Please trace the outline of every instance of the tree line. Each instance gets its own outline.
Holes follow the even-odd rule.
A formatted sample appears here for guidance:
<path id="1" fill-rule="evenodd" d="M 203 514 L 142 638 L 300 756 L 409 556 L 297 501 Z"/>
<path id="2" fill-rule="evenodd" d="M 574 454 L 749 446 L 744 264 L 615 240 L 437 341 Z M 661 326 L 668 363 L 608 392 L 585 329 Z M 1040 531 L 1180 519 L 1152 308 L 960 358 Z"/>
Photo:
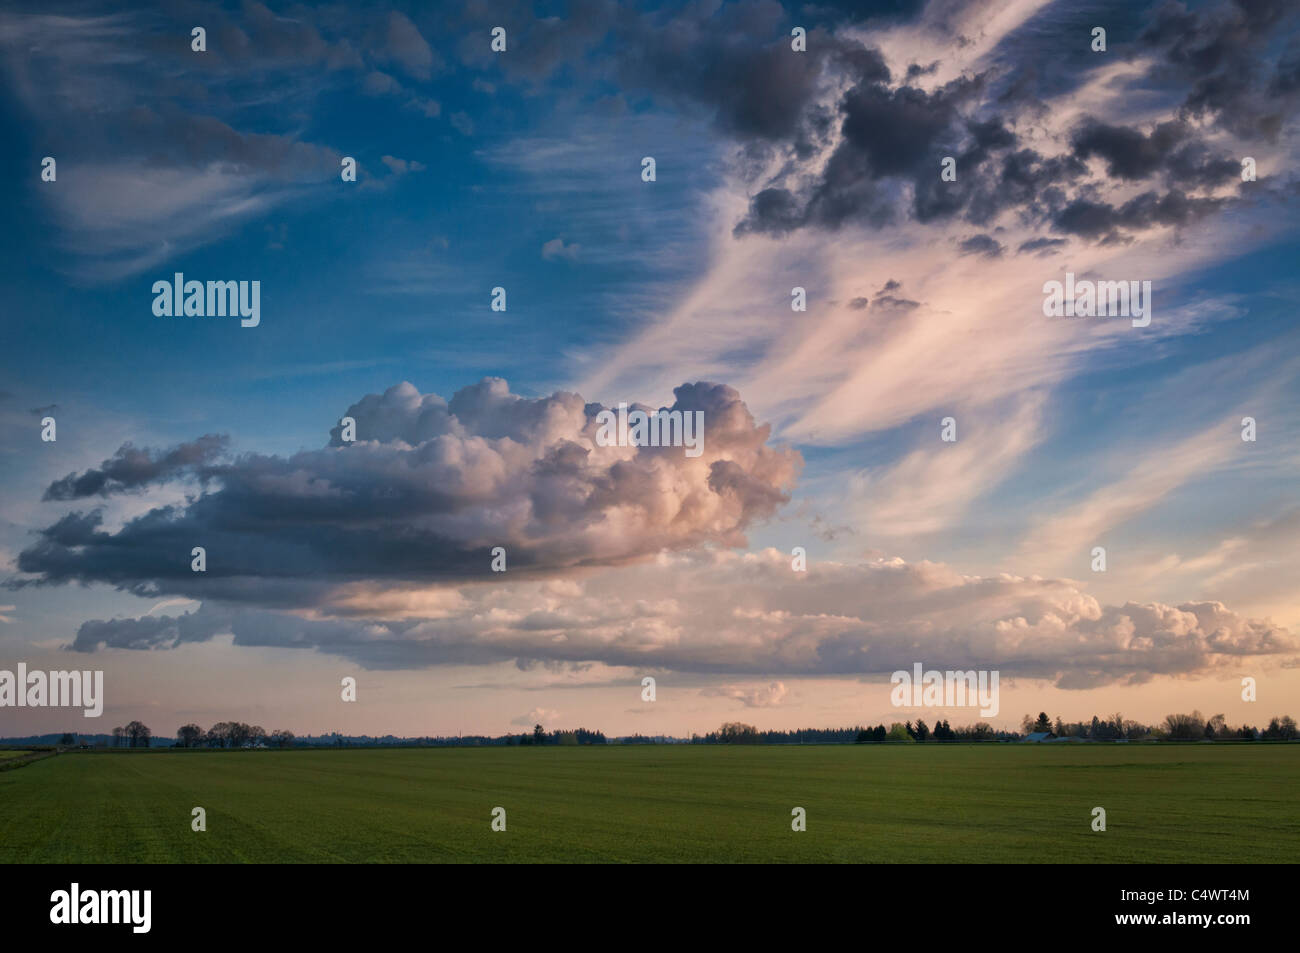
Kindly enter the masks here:
<path id="1" fill-rule="evenodd" d="M 863 727 L 764 731 L 743 722 L 727 722 L 714 732 L 689 737 L 690 744 L 807 744 L 975 741 L 1016 741 L 1032 733 L 1049 733 L 1061 738 L 1095 741 L 1148 740 L 1193 741 L 1293 741 L 1300 737 L 1295 719 L 1288 715 L 1273 716 L 1263 729 L 1249 725 L 1229 726 L 1221 713 L 1207 718 L 1197 711 L 1187 714 L 1171 714 L 1154 726 L 1115 715 L 1070 723 L 1043 713 L 1023 717 L 1020 732 L 995 729 L 986 722 L 954 727 L 944 718 L 931 727 L 922 719 Z M 235 748 L 258 747 L 287 748 L 296 745 L 319 745 L 319 738 L 297 739 L 291 730 L 267 731 L 260 726 L 232 721 L 220 722 L 207 729 L 188 723 L 177 730 L 174 746 L 184 748 Z M 498 736 L 434 737 L 405 740 L 391 736 L 367 741 L 374 744 L 558 746 L 608 744 L 604 732 L 582 728 L 546 732 L 538 723 L 531 732 Z M 154 739 L 150 728 L 136 719 L 111 731 L 113 747 L 150 747 Z M 623 743 L 673 743 L 679 739 L 637 736 L 622 739 Z M 77 735 L 65 733 L 61 744 L 74 745 Z M 333 736 L 335 745 L 345 744 L 343 736 Z"/>
<path id="2" fill-rule="evenodd" d="M 1104 718 L 1094 716 L 1088 721 L 1068 723 L 1040 712 L 1037 718 L 1026 714 L 1018 731 L 996 729 L 986 722 L 954 727 L 945 719 L 938 720 L 932 728 L 923 719 L 864 727 L 783 731 L 761 731 L 754 726 L 740 722 L 725 722 L 719 729 L 702 736 L 692 735 L 690 743 L 705 744 L 889 743 L 999 741 L 1018 741 L 1031 733 L 1049 733 L 1061 738 L 1095 741 L 1144 740 L 1293 741 L 1300 737 L 1295 720 L 1290 716 L 1274 716 L 1263 730 L 1249 725 L 1228 726 L 1222 713 L 1207 719 L 1196 710 L 1189 714 L 1170 714 L 1158 725 L 1151 726 L 1115 715 Z"/>
<path id="3" fill-rule="evenodd" d="M 185 748 L 240 748 L 261 746 L 279 748 L 286 748 L 293 745 L 295 737 L 292 732 L 284 730 L 267 731 L 260 726 L 237 722 L 219 722 L 206 731 L 196 724 L 189 724 L 177 729 L 175 746 Z"/>
<path id="4" fill-rule="evenodd" d="M 540 724 L 535 724 L 532 732 L 505 736 L 507 745 L 552 745 L 571 746 L 597 744 L 607 744 L 607 739 L 603 732 L 579 728 L 572 730 L 554 730 L 547 733 Z"/>
<path id="5" fill-rule="evenodd" d="M 986 722 L 978 722 L 971 725 L 953 728 L 948 720 L 938 720 L 931 729 L 924 720 L 919 719 L 915 722 L 893 723 L 888 729 L 882 724 L 860 729 L 854 740 L 857 744 L 891 742 L 962 741 L 1014 741 L 1020 738 L 1019 733 L 995 729 Z"/>
<path id="6" fill-rule="evenodd" d="M 150 729 L 138 720 L 133 720 L 124 727 L 115 727 L 112 731 L 113 747 L 150 747 L 152 740 L 152 734 Z"/>
<path id="7" fill-rule="evenodd" d="M 1025 733 L 1050 732 L 1058 737 L 1106 741 L 1147 739 L 1184 741 L 1203 740 L 1247 740 L 1290 741 L 1298 738 L 1296 721 L 1289 715 L 1273 716 L 1264 729 L 1246 724 L 1230 727 L 1222 713 L 1207 718 L 1195 710 L 1189 714 L 1169 714 L 1160 724 L 1148 725 L 1124 718 L 1118 713 L 1103 719 L 1094 715 L 1090 721 L 1066 723 L 1059 716 L 1054 720 L 1041 711 L 1036 719 L 1026 714 L 1022 720 L 1022 729 Z"/>
<path id="8" fill-rule="evenodd" d="M 727 722 L 716 731 L 701 736 L 692 734 L 690 744 L 807 744 L 848 743 L 854 740 L 858 732 L 858 728 L 802 729 L 783 731 L 772 730 L 761 731 L 754 726 L 738 722 Z"/>

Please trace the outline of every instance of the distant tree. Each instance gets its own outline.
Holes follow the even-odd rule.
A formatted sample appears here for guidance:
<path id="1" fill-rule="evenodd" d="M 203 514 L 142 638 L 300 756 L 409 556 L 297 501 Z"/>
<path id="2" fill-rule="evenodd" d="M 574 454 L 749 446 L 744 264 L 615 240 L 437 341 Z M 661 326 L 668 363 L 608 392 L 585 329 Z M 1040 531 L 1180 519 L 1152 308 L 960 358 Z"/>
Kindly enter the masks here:
<path id="1" fill-rule="evenodd" d="M 905 724 L 893 723 L 887 736 L 887 740 L 893 742 L 911 742 L 915 740 Z"/>
<path id="2" fill-rule="evenodd" d="M 872 729 L 863 728 L 859 730 L 855 738 L 855 744 L 862 744 L 872 742 L 874 738 Z"/>
<path id="3" fill-rule="evenodd" d="M 76 744 L 76 735 L 72 733 L 64 733 L 61 737 L 59 744 L 63 746 L 71 746 Z"/>
<path id="4" fill-rule="evenodd" d="M 1032 732 L 1052 732 L 1052 723 L 1048 715 L 1044 712 L 1040 712 L 1039 716 L 1032 726 Z"/>
<path id="5" fill-rule="evenodd" d="M 187 724 L 178 729 L 177 734 L 178 746 L 185 748 L 197 747 L 202 743 L 204 736 L 203 728 L 195 724 Z"/>
<path id="6" fill-rule="evenodd" d="M 123 746 L 125 731 L 122 727 L 119 726 L 112 729 L 112 747 L 119 747 Z"/>
<path id="7" fill-rule="evenodd" d="M 1198 711 L 1194 711 L 1190 714 L 1172 714 L 1167 716 L 1162 727 L 1170 740 L 1198 740 L 1205 737 L 1205 721 Z"/>
<path id="8" fill-rule="evenodd" d="M 125 727 L 124 732 L 130 747 L 149 747 L 151 742 L 151 730 L 138 720 L 133 720 Z"/>
<path id="9" fill-rule="evenodd" d="M 1262 734 L 1264 740 L 1288 741 L 1295 740 L 1297 733 L 1296 721 L 1290 716 L 1274 716 Z"/>
<path id="10" fill-rule="evenodd" d="M 275 730 L 269 735 L 268 742 L 272 747 L 281 748 L 287 748 L 292 746 L 295 737 L 292 732 L 284 730 Z"/>
<path id="11" fill-rule="evenodd" d="M 883 724 L 879 724 L 873 731 L 873 740 L 878 743 L 884 742 L 888 737 L 889 731 Z"/>
<path id="12" fill-rule="evenodd" d="M 545 732 L 540 724 L 535 724 L 532 736 L 532 742 L 537 745 L 544 744 L 545 738 Z"/>
<path id="13" fill-rule="evenodd" d="M 924 742 L 930 735 L 930 730 L 923 720 L 918 719 L 914 728 L 914 735 L 917 741 Z"/>
<path id="14" fill-rule="evenodd" d="M 723 725 L 719 731 L 719 739 L 722 743 L 737 744 L 753 744 L 759 742 L 758 731 L 754 726 L 738 722 L 730 722 Z"/>
<path id="15" fill-rule="evenodd" d="M 228 746 L 234 748 L 242 748 L 248 741 L 251 734 L 251 728 L 248 724 L 240 722 L 231 722 L 227 724 L 227 738 Z"/>
<path id="16" fill-rule="evenodd" d="M 999 736 L 987 722 L 978 722 L 972 725 L 952 730 L 949 733 L 953 739 L 976 741 L 988 741 L 995 740 Z"/>

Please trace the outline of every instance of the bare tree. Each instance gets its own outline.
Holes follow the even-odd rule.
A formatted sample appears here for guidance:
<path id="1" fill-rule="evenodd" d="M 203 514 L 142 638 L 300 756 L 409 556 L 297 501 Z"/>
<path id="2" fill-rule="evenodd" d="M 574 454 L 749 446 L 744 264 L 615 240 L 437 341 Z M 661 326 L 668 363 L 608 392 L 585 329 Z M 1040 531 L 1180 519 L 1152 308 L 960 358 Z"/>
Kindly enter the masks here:
<path id="1" fill-rule="evenodd" d="M 1205 721 L 1198 711 L 1194 711 L 1190 714 L 1171 714 L 1166 717 L 1164 727 L 1170 740 L 1197 740 L 1205 737 Z"/>
<path id="2" fill-rule="evenodd" d="M 203 728 L 195 724 L 188 724 L 178 729 L 177 734 L 178 742 L 180 747 L 189 748 L 198 746 L 202 743 L 204 736 Z"/>
<path id="3" fill-rule="evenodd" d="M 137 720 L 132 720 L 124 729 L 130 747 L 149 747 L 151 742 L 151 730 L 141 722 Z"/>

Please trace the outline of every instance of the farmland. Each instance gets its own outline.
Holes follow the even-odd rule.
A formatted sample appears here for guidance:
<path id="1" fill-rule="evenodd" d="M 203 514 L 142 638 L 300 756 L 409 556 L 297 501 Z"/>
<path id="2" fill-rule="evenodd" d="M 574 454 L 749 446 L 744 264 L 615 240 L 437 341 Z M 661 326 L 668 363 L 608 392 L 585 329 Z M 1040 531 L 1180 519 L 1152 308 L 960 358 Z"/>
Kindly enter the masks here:
<path id="1" fill-rule="evenodd" d="M 1300 855 L 1300 824 L 1294 794 L 1300 787 L 1300 745 L 989 745 L 671 746 L 64 753 L 0 774 L 0 862 L 792 862 L 1290 862 Z M 807 831 L 790 830 L 794 806 L 807 810 Z M 205 808 L 207 831 L 191 831 L 191 809 Z M 491 830 L 491 811 L 506 808 L 507 830 Z M 1107 831 L 1092 831 L 1092 810 L 1106 810 Z"/>

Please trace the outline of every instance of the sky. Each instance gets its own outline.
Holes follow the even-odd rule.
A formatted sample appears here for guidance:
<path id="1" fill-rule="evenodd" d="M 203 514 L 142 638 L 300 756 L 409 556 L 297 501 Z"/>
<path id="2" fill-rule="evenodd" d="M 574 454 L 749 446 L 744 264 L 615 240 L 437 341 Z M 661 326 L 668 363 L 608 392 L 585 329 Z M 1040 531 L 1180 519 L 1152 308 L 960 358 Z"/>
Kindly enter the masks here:
<path id="1" fill-rule="evenodd" d="M 893 706 L 889 674 L 914 668 L 1000 673 L 999 729 L 1041 709 L 1070 721 L 1115 713 L 1150 723 L 1192 709 L 1259 726 L 1300 699 L 1299 335 L 1295 323 L 1300 247 L 1300 10 L 1285 2 L 939 2 L 636 4 L 578 0 L 570 3 L 214 4 L 17 3 L 0 11 L 0 189 L 0 669 L 104 671 L 104 716 L 47 708 L 0 708 L 0 735 L 104 730 L 137 718 L 165 737 L 182 724 L 237 720 L 303 733 L 442 735 L 585 727 L 614 735 L 703 733 L 734 719 L 767 729 L 981 718 L 977 710 Z M 598 414 L 623 404 L 703 414 L 703 449 L 602 445 Z M 261 318 L 156 314 L 154 283 L 184 280 L 259 282 Z M 1047 284 L 1075 280 L 1150 283 L 1148 320 L 1047 314 Z"/>

